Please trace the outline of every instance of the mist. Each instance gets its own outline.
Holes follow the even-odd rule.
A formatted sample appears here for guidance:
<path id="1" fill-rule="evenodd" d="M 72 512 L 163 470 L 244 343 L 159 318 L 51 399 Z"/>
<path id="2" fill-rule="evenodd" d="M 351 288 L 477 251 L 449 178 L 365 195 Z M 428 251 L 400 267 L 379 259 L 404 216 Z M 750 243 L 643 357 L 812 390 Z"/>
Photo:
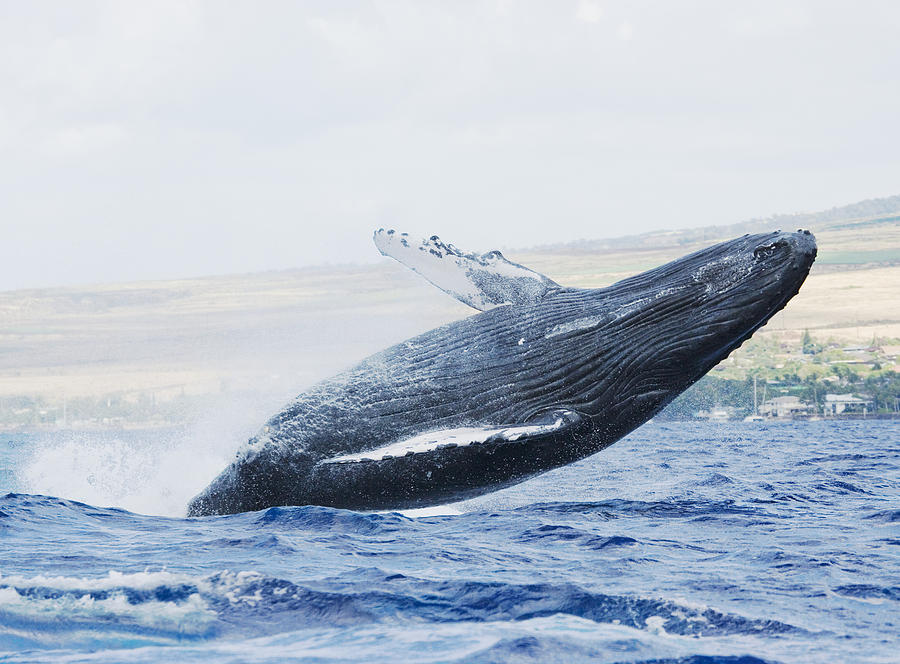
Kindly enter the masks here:
<path id="1" fill-rule="evenodd" d="M 559 3 L 475 2 L 230 3 L 3 3 L 0 24 L 0 207 L 0 290 L 220 274 L 376 261 L 370 233 L 382 226 L 442 237 L 474 250 L 505 249 L 655 230 L 729 223 L 779 212 L 811 210 L 895 193 L 898 174 L 900 71 L 900 7 L 890 2 L 629 3 L 580 1 Z"/>

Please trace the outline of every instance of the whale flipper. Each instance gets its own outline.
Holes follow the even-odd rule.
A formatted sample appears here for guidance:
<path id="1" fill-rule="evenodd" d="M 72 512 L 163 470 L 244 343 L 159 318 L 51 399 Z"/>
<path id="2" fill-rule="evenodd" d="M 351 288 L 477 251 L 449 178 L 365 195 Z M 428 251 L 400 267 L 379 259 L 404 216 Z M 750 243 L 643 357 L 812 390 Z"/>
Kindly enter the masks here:
<path id="1" fill-rule="evenodd" d="M 504 304 L 533 304 L 539 302 L 548 292 L 562 288 L 549 278 L 504 258 L 498 250 L 479 255 L 463 253 L 451 244 L 444 243 L 436 235 L 424 240 L 391 230 L 379 229 L 374 233 L 374 242 L 381 253 L 397 260 L 422 276 L 439 288 L 464 303 L 482 312 Z"/>
<path id="2" fill-rule="evenodd" d="M 471 427 L 437 430 L 421 434 L 392 443 L 382 447 L 330 458 L 321 462 L 327 464 L 338 464 L 379 461 L 385 461 L 399 457 L 407 457 L 421 454 L 434 453 L 462 447 L 484 445 L 522 444 L 551 439 L 562 434 L 568 435 L 587 424 L 587 420 L 579 412 L 562 408 L 548 411 L 528 423 L 504 426 L 482 427 Z"/>

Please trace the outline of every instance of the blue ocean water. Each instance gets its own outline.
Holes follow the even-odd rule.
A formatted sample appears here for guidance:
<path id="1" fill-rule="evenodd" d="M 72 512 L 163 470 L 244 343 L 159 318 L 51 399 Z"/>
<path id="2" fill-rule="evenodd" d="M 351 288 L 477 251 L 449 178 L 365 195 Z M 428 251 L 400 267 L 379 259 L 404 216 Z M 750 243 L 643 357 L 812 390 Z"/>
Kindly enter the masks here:
<path id="1" fill-rule="evenodd" d="M 135 432 L 124 434 L 0 436 L 0 492 L 13 492 L 0 499 L 0 661 L 19 662 L 575 662 L 734 663 L 785 662 L 900 662 L 900 422 L 821 422 L 780 424 L 650 423 L 597 456 L 501 492 L 434 512 L 362 513 L 316 507 L 287 507 L 223 517 L 188 519 L 173 516 L 208 478 L 212 461 L 203 450 L 193 451 L 185 432 Z"/>

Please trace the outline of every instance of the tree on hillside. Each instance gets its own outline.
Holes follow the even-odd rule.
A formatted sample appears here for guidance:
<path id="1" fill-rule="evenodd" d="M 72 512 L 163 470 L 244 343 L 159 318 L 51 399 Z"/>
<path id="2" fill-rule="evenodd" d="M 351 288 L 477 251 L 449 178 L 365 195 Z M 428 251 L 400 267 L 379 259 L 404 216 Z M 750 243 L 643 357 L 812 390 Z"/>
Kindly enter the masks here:
<path id="1" fill-rule="evenodd" d="M 813 341 L 808 329 L 807 328 L 804 332 L 801 343 L 803 354 L 814 355 L 821 351 L 821 347 Z"/>

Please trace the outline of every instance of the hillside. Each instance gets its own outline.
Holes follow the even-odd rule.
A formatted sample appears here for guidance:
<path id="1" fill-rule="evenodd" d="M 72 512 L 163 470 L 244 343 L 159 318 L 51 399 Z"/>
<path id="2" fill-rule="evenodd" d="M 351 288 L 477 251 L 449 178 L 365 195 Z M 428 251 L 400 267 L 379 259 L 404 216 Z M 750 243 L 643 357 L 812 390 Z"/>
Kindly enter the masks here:
<path id="1" fill-rule="evenodd" d="M 818 234 L 827 231 L 833 231 L 870 228 L 891 225 L 900 219 L 900 195 L 876 199 L 871 199 L 848 205 L 817 212 L 773 215 L 767 218 L 757 218 L 734 224 L 652 232 L 638 235 L 628 235 L 614 238 L 585 240 L 564 244 L 546 245 L 538 248 L 541 252 L 556 251 L 561 253 L 586 252 L 592 253 L 617 249 L 626 250 L 645 248 L 677 248 L 695 244 L 707 244 L 717 239 L 734 237 L 747 233 L 767 232 L 776 229 L 792 230 L 798 228 L 810 228 Z"/>
<path id="2" fill-rule="evenodd" d="M 257 422 L 305 386 L 399 340 L 472 312 L 387 258 L 375 266 L 323 268 L 193 279 L 5 292 L 0 294 L 0 429 L 53 427 L 80 428 L 166 425 L 190 422 L 228 409 Z M 805 329 L 819 342 L 900 344 L 900 195 L 813 214 L 782 216 L 730 226 L 674 231 L 506 252 L 507 256 L 570 286 L 599 287 L 737 234 L 781 227 L 812 229 L 819 241 L 819 257 L 801 293 L 753 339 L 798 345 Z M 742 348 L 727 362 L 732 369 L 764 360 Z"/>

